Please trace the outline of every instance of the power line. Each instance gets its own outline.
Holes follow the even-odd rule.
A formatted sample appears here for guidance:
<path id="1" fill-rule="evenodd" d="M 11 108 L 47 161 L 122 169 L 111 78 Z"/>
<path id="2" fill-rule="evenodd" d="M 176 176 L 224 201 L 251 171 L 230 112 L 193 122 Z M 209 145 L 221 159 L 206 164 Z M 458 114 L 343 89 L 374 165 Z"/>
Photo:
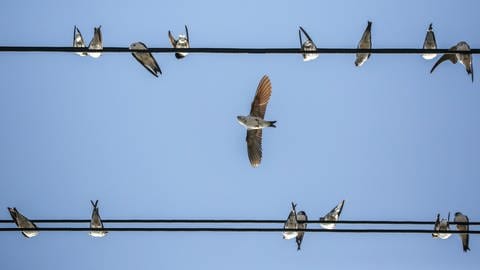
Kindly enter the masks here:
<path id="1" fill-rule="evenodd" d="M 210 54 L 214 53 L 231 54 L 301 54 L 306 52 L 299 48 L 181 48 L 161 47 L 149 48 L 146 50 L 134 49 L 130 49 L 127 47 L 105 47 L 100 50 L 84 48 L 65 47 L 55 46 L 0 46 L 0 52 L 69 52 L 73 53 L 78 52 L 87 52 L 116 53 L 147 52 L 146 51 L 153 53 L 172 53 L 176 52 L 195 53 L 205 53 Z M 458 51 L 447 49 L 430 49 L 408 48 L 376 48 L 368 49 L 346 48 L 318 48 L 314 51 L 308 51 L 308 53 L 331 54 L 353 54 L 360 53 L 383 54 L 416 54 L 435 53 L 439 54 L 446 53 L 480 54 L 480 49 L 472 49 L 469 51 Z"/>

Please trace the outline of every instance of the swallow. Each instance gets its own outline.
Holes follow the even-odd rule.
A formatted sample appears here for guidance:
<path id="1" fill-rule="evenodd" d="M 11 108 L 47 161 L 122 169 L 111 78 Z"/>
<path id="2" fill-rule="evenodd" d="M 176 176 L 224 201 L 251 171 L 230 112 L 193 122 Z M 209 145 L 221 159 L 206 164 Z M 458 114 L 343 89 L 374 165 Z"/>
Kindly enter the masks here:
<path id="1" fill-rule="evenodd" d="M 91 201 L 91 203 L 93 207 L 90 225 L 91 230 L 92 229 L 104 229 L 103 223 L 100 216 L 99 211 L 98 204 L 98 200 L 94 201 L 96 202 Z M 104 237 L 108 232 L 104 230 L 100 231 L 101 230 L 92 230 L 92 231 L 88 233 L 93 237 Z"/>
<path id="2" fill-rule="evenodd" d="M 299 211 L 297 214 L 297 229 L 304 230 L 307 228 L 307 224 L 308 218 L 305 212 L 303 211 Z M 297 250 L 298 252 L 301 248 L 301 243 L 302 243 L 305 232 L 303 231 L 298 231 L 298 235 L 296 236 Z"/>
<path id="3" fill-rule="evenodd" d="M 433 29 L 432 24 L 430 24 L 426 34 L 423 46 L 423 49 L 437 49 L 437 45 L 434 32 Z M 425 53 L 427 54 L 423 54 L 422 57 L 427 60 L 430 60 L 436 57 L 438 55 L 434 53 Z"/>
<path id="4" fill-rule="evenodd" d="M 80 31 L 75 25 L 74 27 L 73 46 L 75 48 L 85 48 L 86 46 L 84 40 Z M 85 56 L 88 54 L 85 52 L 77 52 L 75 53 L 81 56 Z"/>
<path id="5" fill-rule="evenodd" d="M 459 223 L 468 223 L 466 224 L 456 224 L 457 230 L 460 231 L 468 231 L 469 229 L 469 220 L 467 216 L 462 214 L 461 212 L 455 212 L 454 222 Z M 470 250 L 469 245 L 469 234 L 467 233 L 461 233 L 460 236 L 462 241 L 463 251 L 466 252 Z"/>
<path id="6" fill-rule="evenodd" d="M 431 70 L 430 73 L 432 73 L 437 66 L 443 62 L 447 60 L 449 60 L 454 64 L 455 64 L 459 61 L 465 66 L 466 70 L 467 73 L 471 75 L 472 82 L 474 81 L 473 66 L 473 59 L 471 54 L 469 53 L 445 53 L 434 65 Z M 465 51 L 467 52 L 471 50 L 467 42 L 463 41 L 461 41 L 454 46 L 449 49 L 450 50 Z"/>
<path id="7" fill-rule="evenodd" d="M 7 208 L 13 220 L 19 229 L 32 229 L 34 230 L 23 230 L 22 233 L 26 238 L 30 238 L 38 235 L 39 231 L 34 229 L 38 229 L 37 228 L 37 226 L 31 221 L 20 213 L 16 208 L 11 208 L 9 207 Z"/>
<path id="8" fill-rule="evenodd" d="M 316 51 L 317 49 L 316 45 L 315 44 L 306 31 L 300 26 L 299 27 L 299 32 L 298 30 L 300 45 L 301 49 L 305 52 L 302 53 L 303 59 L 304 61 L 308 61 L 316 59 L 319 55 L 320 54 L 314 53 L 307 53 L 307 51 Z M 306 38 L 305 42 L 302 41 L 302 33 L 304 34 Z"/>
<path id="9" fill-rule="evenodd" d="M 448 239 L 451 235 L 452 234 L 447 232 L 450 230 L 449 222 L 450 216 L 450 212 L 447 219 L 442 218 L 441 220 L 440 218 L 440 214 L 437 214 L 437 216 L 434 227 L 434 233 L 432 233 L 432 238 Z"/>
<path id="10" fill-rule="evenodd" d="M 332 221 L 334 222 L 338 221 L 341 213 L 342 212 L 345 201 L 346 200 L 343 200 L 328 213 L 323 217 L 320 218 L 320 221 Z M 324 228 L 324 229 L 328 229 L 330 230 L 335 228 L 336 224 L 334 223 L 320 223 L 320 226 Z"/>
<path id="11" fill-rule="evenodd" d="M 103 48 L 102 35 L 101 30 L 101 26 L 97 27 L 94 27 L 94 35 L 88 46 L 89 49 L 102 50 Z M 91 52 L 87 54 L 91 56 L 91 57 L 96 58 L 100 57 L 102 53 L 98 52 Z"/>
<path id="12" fill-rule="evenodd" d="M 372 45 L 371 36 L 371 30 L 372 22 L 368 20 L 368 24 L 363 34 L 361 39 L 358 44 L 357 49 L 371 49 Z M 363 65 L 367 60 L 370 56 L 370 53 L 357 53 L 356 55 L 355 66 L 359 67 Z"/>
<path id="13" fill-rule="evenodd" d="M 237 121 L 247 129 L 247 134 L 246 138 L 248 154 L 251 166 L 258 167 L 261 162 L 262 156 L 262 129 L 266 127 L 276 127 L 275 125 L 276 121 L 268 121 L 264 120 L 265 113 L 271 94 L 272 86 L 268 76 L 264 75 L 260 81 L 253 101 L 251 105 L 250 115 L 246 116 L 237 116 Z"/>
<path id="14" fill-rule="evenodd" d="M 172 34 L 171 31 L 168 31 L 169 40 L 174 48 L 190 48 L 189 38 L 188 29 L 186 25 L 185 26 L 186 35 L 184 35 L 180 34 L 178 39 L 175 39 Z M 185 57 L 189 53 L 181 52 L 177 52 L 176 51 L 175 56 L 177 59 L 181 59 Z"/>
<path id="15" fill-rule="evenodd" d="M 292 208 L 289 214 L 287 219 L 284 224 L 284 230 L 286 229 L 293 230 L 297 229 L 297 221 L 296 204 L 292 202 L 292 204 L 291 202 Z M 283 239 L 289 240 L 290 239 L 296 238 L 298 236 L 298 232 L 294 231 L 284 231 L 283 234 Z"/>
<path id="16" fill-rule="evenodd" d="M 158 78 L 158 74 L 162 74 L 162 73 L 158 64 L 153 56 L 150 52 L 132 52 L 133 57 L 141 64 L 151 73 Z M 145 44 L 141 42 L 136 42 L 131 44 L 129 48 L 132 50 L 134 49 L 137 50 L 147 50 L 147 48 Z"/>

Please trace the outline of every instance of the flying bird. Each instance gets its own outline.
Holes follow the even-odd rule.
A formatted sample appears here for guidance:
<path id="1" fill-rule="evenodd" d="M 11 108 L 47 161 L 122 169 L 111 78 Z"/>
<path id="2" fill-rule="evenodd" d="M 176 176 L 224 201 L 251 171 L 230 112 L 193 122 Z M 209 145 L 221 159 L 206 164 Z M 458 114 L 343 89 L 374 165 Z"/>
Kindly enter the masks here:
<path id="1" fill-rule="evenodd" d="M 247 134 L 246 138 L 249 161 L 253 167 L 258 167 L 261 162 L 262 156 L 262 129 L 266 127 L 276 127 L 275 125 L 276 121 L 268 121 L 264 120 L 265 113 L 271 94 L 272 86 L 268 76 L 264 75 L 260 81 L 253 101 L 251 105 L 250 115 L 246 116 L 237 116 L 237 121 L 247 129 Z"/>
<path id="2" fill-rule="evenodd" d="M 451 235 L 452 234 L 447 232 L 450 230 L 449 222 L 450 216 L 450 212 L 447 219 L 442 218 L 441 220 L 440 218 L 440 214 L 437 214 L 437 216 L 434 227 L 434 233 L 432 233 L 432 238 L 448 239 Z"/>
<path id="3" fill-rule="evenodd" d="M 472 82 L 474 81 L 473 66 L 473 61 L 471 53 L 445 53 L 434 65 L 431 70 L 430 73 L 432 73 L 437 66 L 443 62 L 447 60 L 449 60 L 454 64 L 455 64 L 459 61 L 465 66 L 466 70 L 467 73 L 471 75 Z M 450 50 L 464 51 L 469 52 L 470 48 L 467 42 L 463 41 L 461 41 L 454 46 L 449 49 Z"/>
<path id="4" fill-rule="evenodd" d="M 37 226 L 31 221 L 20 213 L 16 208 L 12 208 L 8 207 L 8 210 L 13 220 L 17 226 L 18 228 L 23 229 L 22 233 L 26 238 L 30 238 L 38 235 L 39 231 L 37 230 Z"/>
<path id="5" fill-rule="evenodd" d="M 80 31 L 75 25 L 74 27 L 73 46 L 75 48 L 85 48 L 86 46 L 84 40 Z M 85 56 L 88 54 L 85 52 L 77 52 L 75 53 L 81 56 Z"/>
<path id="6" fill-rule="evenodd" d="M 461 232 L 460 237 L 462 241 L 463 251 L 466 252 L 470 250 L 469 245 L 469 234 L 467 233 L 462 233 Z M 468 217 L 460 212 L 455 212 L 454 222 L 459 223 L 469 223 L 469 221 Z M 469 229 L 469 225 L 467 224 L 456 224 L 457 230 L 460 231 L 468 231 Z"/>
<path id="7" fill-rule="evenodd" d="M 371 28 L 372 22 L 368 20 L 368 24 L 358 44 L 357 48 L 360 49 L 371 49 L 372 45 L 371 36 Z M 367 60 L 370 56 L 370 53 L 357 53 L 356 55 L 355 66 L 359 67 L 363 65 Z"/>
<path id="8" fill-rule="evenodd" d="M 190 48 L 189 38 L 188 29 L 186 25 L 185 26 L 186 35 L 184 35 L 180 34 L 178 39 L 175 39 L 172 34 L 171 31 L 168 31 L 169 40 L 174 48 Z M 181 59 L 185 57 L 189 53 L 181 52 L 177 52 L 176 51 L 175 56 L 177 59 Z"/>
<path id="9" fill-rule="evenodd" d="M 299 211 L 297 214 L 297 228 L 301 230 L 305 230 L 307 228 L 307 224 L 308 218 L 305 212 L 303 211 Z M 302 243 L 305 232 L 303 231 L 298 231 L 298 234 L 296 238 L 297 247 L 297 251 L 299 251 L 301 248 L 301 243 Z"/>
<path id="10" fill-rule="evenodd" d="M 284 224 L 284 229 L 293 230 L 297 229 L 297 221 L 296 204 L 292 202 L 291 205 L 292 205 L 292 209 L 289 214 L 287 219 Z M 283 234 L 283 238 L 287 240 L 292 239 L 297 237 L 298 233 L 299 232 L 293 231 L 284 231 Z"/>
<path id="11" fill-rule="evenodd" d="M 98 200 L 94 201 L 96 202 L 91 201 L 91 203 L 93 207 L 90 225 L 91 230 L 92 229 L 101 229 L 103 230 L 92 230 L 92 231 L 88 233 L 93 237 L 104 237 L 108 232 L 104 230 L 103 231 L 104 228 L 103 223 L 100 217 L 98 205 Z"/>
<path id="12" fill-rule="evenodd" d="M 151 73 L 158 78 L 158 74 L 162 74 L 161 70 L 152 54 L 149 52 L 132 52 L 133 57 L 141 64 Z M 136 42 L 131 44 L 129 48 L 132 50 L 147 50 L 147 48 L 145 44 L 141 42 Z"/>
<path id="13" fill-rule="evenodd" d="M 320 221 L 330 221 L 334 222 L 338 221 L 341 213 L 342 212 L 345 201 L 346 200 L 343 200 L 328 213 L 323 217 L 320 218 Z M 335 228 L 336 224 L 334 223 L 320 223 L 320 226 L 326 229 L 328 229 L 330 230 Z"/>
<path id="14" fill-rule="evenodd" d="M 301 48 L 304 52 L 302 53 L 303 59 L 304 61 L 308 61 L 316 59 L 319 55 L 320 54 L 314 53 L 306 53 L 309 51 L 316 51 L 317 49 L 316 45 L 306 31 L 300 26 L 299 27 L 299 39 Z M 302 33 L 304 34 L 306 38 L 305 42 L 302 41 Z"/>
<path id="15" fill-rule="evenodd" d="M 435 37 L 433 29 L 432 24 L 430 24 L 426 34 L 423 46 L 423 49 L 437 49 L 437 46 Z M 438 55 L 435 53 L 425 53 L 427 54 L 423 54 L 422 57 L 427 60 L 430 60 L 436 57 Z"/>
<path id="16" fill-rule="evenodd" d="M 89 49 L 102 50 L 103 48 L 102 35 L 101 30 L 101 26 L 97 27 L 94 27 L 94 35 L 92 39 L 89 44 Z M 91 52 L 87 54 L 91 56 L 91 57 L 96 58 L 100 57 L 102 53 L 100 52 Z"/>

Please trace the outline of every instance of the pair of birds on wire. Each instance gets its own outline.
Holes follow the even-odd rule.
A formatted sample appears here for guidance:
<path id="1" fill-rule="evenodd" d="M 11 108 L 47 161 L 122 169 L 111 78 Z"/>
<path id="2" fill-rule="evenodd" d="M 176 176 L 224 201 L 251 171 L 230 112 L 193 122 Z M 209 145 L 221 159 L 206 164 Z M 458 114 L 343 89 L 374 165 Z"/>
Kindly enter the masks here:
<path id="1" fill-rule="evenodd" d="M 134 58 L 152 74 L 157 78 L 162 72 L 156 60 L 150 52 L 144 52 L 134 51 L 132 54 Z M 188 29 L 186 25 L 185 26 L 186 35 L 180 34 L 177 40 L 169 30 L 168 35 L 170 42 L 174 48 L 190 48 Z M 102 36 L 100 27 L 94 27 L 94 36 L 88 47 L 90 49 L 98 50 L 102 50 L 103 48 Z M 74 29 L 73 48 L 85 48 L 86 46 L 83 38 L 81 33 L 75 25 Z M 147 46 L 141 41 L 132 43 L 129 47 L 132 50 L 148 50 Z M 84 56 L 89 55 L 95 58 L 99 58 L 102 52 L 78 52 L 79 56 Z M 174 56 L 178 59 L 182 59 L 189 53 L 180 52 L 176 52 Z"/>
<path id="2" fill-rule="evenodd" d="M 36 224 L 20 213 L 16 208 L 12 208 L 8 207 L 8 210 L 14 222 L 18 228 L 23 229 L 21 233 L 27 238 L 30 238 L 39 235 Z M 96 202 L 90 201 L 93 207 L 90 224 L 90 228 L 93 230 L 88 233 L 93 237 L 104 237 L 108 232 L 104 228 L 99 212 L 98 204 L 98 200 L 94 201 Z"/>
<path id="3" fill-rule="evenodd" d="M 465 51 L 465 53 L 446 53 L 435 63 L 430 72 L 431 74 L 437 66 L 443 62 L 448 60 L 454 64 L 459 62 L 465 66 L 467 74 L 471 75 L 472 83 L 474 79 L 472 55 L 467 52 L 470 51 L 470 47 L 466 41 L 460 41 L 454 46 L 453 46 L 448 50 L 457 51 Z M 300 25 L 299 32 L 300 45 L 304 53 L 302 54 L 304 61 L 308 61 L 316 59 L 319 55 L 316 53 L 309 53 L 309 52 L 318 50 L 312 39 L 304 29 Z M 371 34 L 372 22 L 368 21 L 367 25 L 357 46 L 358 49 L 372 49 L 372 36 Z M 429 24 L 423 46 L 423 49 L 438 49 L 432 24 Z M 357 53 L 354 64 L 358 67 L 362 66 L 370 57 L 370 53 Z M 424 59 L 429 60 L 436 58 L 437 54 L 428 53 L 422 55 Z M 305 42 L 302 41 L 302 33 L 306 38 Z"/>
<path id="4" fill-rule="evenodd" d="M 438 213 L 434 226 L 434 233 L 431 234 L 433 238 L 443 239 L 447 239 L 452 235 L 449 233 L 450 227 L 450 213 L 448 213 L 447 219 L 443 218 L 441 219 Z M 457 230 L 460 231 L 469 231 L 469 218 L 465 215 L 460 212 L 455 212 L 454 223 L 468 223 L 466 224 L 456 224 Z M 466 252 L 470 250 L 469 245 L 469 233 L 461 233 L 460 236 L 462 243 L 463 251 Z"/>

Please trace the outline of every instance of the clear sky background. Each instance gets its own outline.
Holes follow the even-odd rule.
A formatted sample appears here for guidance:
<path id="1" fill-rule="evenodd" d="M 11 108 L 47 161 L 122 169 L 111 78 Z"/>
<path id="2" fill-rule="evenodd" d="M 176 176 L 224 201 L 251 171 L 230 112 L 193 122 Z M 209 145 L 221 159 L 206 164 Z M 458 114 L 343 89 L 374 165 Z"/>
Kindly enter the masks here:
<path id="1" fill-rule="evenodd" d="M 373 55 L 360 69 L 354 66 L 354 55 L 322 55 L 313 62 L 303 62 L 300 55 L 248 55 L 192 54 L 180 61 L 171 54 L 155 54 L 164 75 L 156 79 L 129 54 L 104 54 L 100 58 L 80 57 L 72 53 L 0 53 L 0 127 L 0 219 L 10 219 L 6 206 L 14 206 L 31 219 L 64 218 L 91 218 L 90 200 L 98 199 L 102 218 L 235 218 L 286 219 L 292 200 L 314 220 L 322 216 L 341 200 L 346 200 L 342 219 L 434 220 L 437 213 L 462 211 L 473 221 L 479 221 L 480 139 L 480 73 L 473 84 L 461 64 L 443 63 L 433 74 L 428 74 L 435 61 L 426 61 L 419 55 Z M 142 41 L 151 47 L 169 47 L 167 31 L 172 30 L 178 36 L 188 24 L 192 47 L 298 47 L 298 25 L 303 26 L 319 47 L 356 47 L 368 20 L 372 21 L 373 46 L 377 48 L 405 47 L 421 48 L 428 23 L 433 23 L 439 48 L 448 48 L 465 39 L 472 48 L 480 48 L 478 1 L 217 1 L 86 1 L 5 1 L 0 9 L 1 45 L 71 46 L 74 25 L 78 26 L 88 44 L 95 26 L 102 25 L 104 46 L 127 46 L 134 41 Z M 172 233 L 111 232 L 103 239 L 92 238 L 85 232 L 41 232 L 37 238 L 25 239 L 17 232 L 0 232 L 1 269 L 293 269 L 333 268 L 338 269 L 404 268 L 449 269 L 478 269 L 480 254 L 480 238 L 471 235 L 471 252 L 464 254 L 457 234 L 446 240 L 432 239 L 430 235 L 371 235 L 306 233 L 300 253 L 296 251 L 295 241 L 284 241 L 280 233 Z M 264 157 L 260 168 L 252 169 L 247 158 L 244 128 L 237 123 L 235 116 L 248 113 L 259 80 L 265 74 L 270 76 L 274 90 L 265 118 L 277 121 L 278 128 L 264 130 Z M 474 61 L 474 71 L 480 71 L 478 56 Z"/>

